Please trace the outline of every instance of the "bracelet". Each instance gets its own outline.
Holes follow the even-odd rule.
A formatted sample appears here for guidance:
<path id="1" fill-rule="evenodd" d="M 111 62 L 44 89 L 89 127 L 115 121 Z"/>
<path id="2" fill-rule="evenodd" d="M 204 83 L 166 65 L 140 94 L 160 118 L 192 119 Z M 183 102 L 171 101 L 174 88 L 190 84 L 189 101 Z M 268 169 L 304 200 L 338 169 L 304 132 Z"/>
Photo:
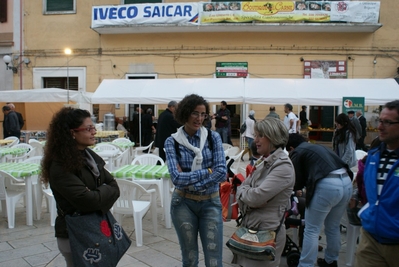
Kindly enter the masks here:
<path id="1" fill-rule="evenodd" d="M 208 168 L 209 175 L 210 174 L 214 173 L 213 172 L 211 168 Z"/>

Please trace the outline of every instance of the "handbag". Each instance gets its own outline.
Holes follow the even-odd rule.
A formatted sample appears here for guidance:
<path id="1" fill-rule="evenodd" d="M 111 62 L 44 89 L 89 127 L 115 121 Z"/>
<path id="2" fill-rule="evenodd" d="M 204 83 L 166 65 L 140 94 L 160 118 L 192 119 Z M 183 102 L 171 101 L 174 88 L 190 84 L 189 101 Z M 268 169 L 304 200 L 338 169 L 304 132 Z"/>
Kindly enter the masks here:
<path id="1" fill-rule="evenodd" d="M 105 215 L 100 212 L 96 212 L 85 214 L 80 214 L 76 212 L 72 215 L 67 215 L 65 216 L 74 265 L 79 267 L 84 266 L 103 266 L 112 267 L 116 266 L 119 261 L 131 245 L 131 241 L 119 223 L 114 218 L 109 210 Z"/>
<path id="2" fill-rule="evenodd" d="M 245 227 L 239 227 L 226 243 L 227 246 L 233 253 L 250 259 L 262 261 L 272 261 L 275 259 L 276 249 L 275 238 L 276 240 L 276 231 L 272 230 L 266 230 L 258 231 L 249 229 Z"/>
<path id="3" fill-rule="evenodd" d="M 274 261 L 276 254 L 276 238 L 285 217 L 285 214 L 284 214 L 277 229 L 275 230 L 260 230 L 260 231 L 241 226 L 236 230 L 227 242 L 226 245 L 234 254 L 242 256 L 253 260 L 266 261 Z M 246 214 L 242 217 L 244 218 Z"/>

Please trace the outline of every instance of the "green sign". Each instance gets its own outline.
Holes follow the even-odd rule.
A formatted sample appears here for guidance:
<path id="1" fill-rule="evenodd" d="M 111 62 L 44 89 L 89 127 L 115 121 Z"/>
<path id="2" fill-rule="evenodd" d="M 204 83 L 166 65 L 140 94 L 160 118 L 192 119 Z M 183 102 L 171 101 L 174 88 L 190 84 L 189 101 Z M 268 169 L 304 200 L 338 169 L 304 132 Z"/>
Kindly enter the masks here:
<path id="1" fill-rule="evenodd" d="M 347 114 L 348 111 L 362 111 L 360 112 L 364 113 L 365 102 L 365 98 L 363 97 L 343 97 L 343 101 L 342 106 L 343 107 L 342 112 L 346 114 Z"/>
<path id="2" fill-rule="evenodd" d="M 217 78 L 236 77 L 247 77 L 248 73 L 248 63 L 246 62 L 216 62 L 216 76 Z"/>

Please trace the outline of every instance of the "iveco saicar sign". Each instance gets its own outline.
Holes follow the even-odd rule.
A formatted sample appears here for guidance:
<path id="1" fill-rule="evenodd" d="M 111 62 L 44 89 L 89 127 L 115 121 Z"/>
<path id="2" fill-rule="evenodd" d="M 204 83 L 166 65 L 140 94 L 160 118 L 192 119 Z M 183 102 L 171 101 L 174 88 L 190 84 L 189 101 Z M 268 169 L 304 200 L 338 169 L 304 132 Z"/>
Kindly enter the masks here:
<path id="1" fill-rule="evenodd" d="M 198 3 L 172 3 L 164 4 L 158 3 L 156 4 L 139 4 L 131 5 L 109 6 L 96 6 L 92 8 L 92 28 L 97 28 L 107 26 L 141 24 L 164 24 L 169 23 L 171 24 L 198 23 Z"/>

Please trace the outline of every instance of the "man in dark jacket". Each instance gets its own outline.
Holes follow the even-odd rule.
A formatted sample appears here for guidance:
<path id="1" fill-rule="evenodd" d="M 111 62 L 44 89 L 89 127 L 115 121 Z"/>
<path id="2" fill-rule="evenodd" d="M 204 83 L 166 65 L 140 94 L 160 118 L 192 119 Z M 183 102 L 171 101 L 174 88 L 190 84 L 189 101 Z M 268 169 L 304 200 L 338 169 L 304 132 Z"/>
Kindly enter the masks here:
<path id="1" fill-rule="evenodd" d="M 290 157 L 295 169 L 296 180 L 294 188 L 294 191 L 300 190 L 306 187 L 306 208 L 305 210 L 306 222 L 303 244 L 300 261 L 298 266 L 313 266 L 316 261 L 318 252 L 318 240 L 323 222 L 327 240 L 327 247 L 325 251 L 325 258 L 317 260 L 318 266 L 325 267 L 337 267 L 337 265 L 341 242 L 340 237 L 340 222 L 350 198 L 352 194 L 352 182 L 353 174 L 347 164 L 340 159 L 333 151 L 323 146 L 305 142 L 305 140 L 300 134 L 294 133 L 289 135 L 289 140 L 286 147 L 287 151 L 290 151 Z"/>
<path id="2" fill-rule="evenodd" d="M 24 125 L 24 120 L 22 114 L 16 111 L 15 110 L 15 105 L 11 103 L 7 103 L 7 107 L 8 105 L 11 109 L 11 110 L 15 112 L 18 118 L 19 125 L 20 127 L 20 129 L 21 131 Z"/>
<path id="3" fill-rule="evenodd" d="M 177 129 L 181 126 L 174 118 L 174 113 L 176 109 L 177 105 L 177 101 L 170 101 L 166 110 L 162 112 L 159 116 L 157 126 L 157 132 L 155 138 L 155 145 L 159 150 L 159 155 L 165 162 L 166 158 L 166 157 L 164 149 L 164 143 L 167 138 L 177 131 Z"/>
<path id="4" fill-rule="evenodd" d="M 14 136 L 20 138 L 21 133 L 20 131 L 20 127 L 16 113 L 14 111 L 13 112 L 9 106 L 3 106 L 2 110 L 4 114 L 4 121 L 3 125 L 4 129 L 3 128 L 4 138 L 11 136 Z"/>
<path id="5" fill-rule="evenodd" d="M 356 112 L 356 116 L 358 119 L 360 123 L 361 129 L 361 135 L 358 141 L 357 140 L 356 148 L 359 149 L 366 151 L 367 151 L 364 142 L 364 140 L 367 134 L 367 123 L 365 118 L 360 110 Z"/>

